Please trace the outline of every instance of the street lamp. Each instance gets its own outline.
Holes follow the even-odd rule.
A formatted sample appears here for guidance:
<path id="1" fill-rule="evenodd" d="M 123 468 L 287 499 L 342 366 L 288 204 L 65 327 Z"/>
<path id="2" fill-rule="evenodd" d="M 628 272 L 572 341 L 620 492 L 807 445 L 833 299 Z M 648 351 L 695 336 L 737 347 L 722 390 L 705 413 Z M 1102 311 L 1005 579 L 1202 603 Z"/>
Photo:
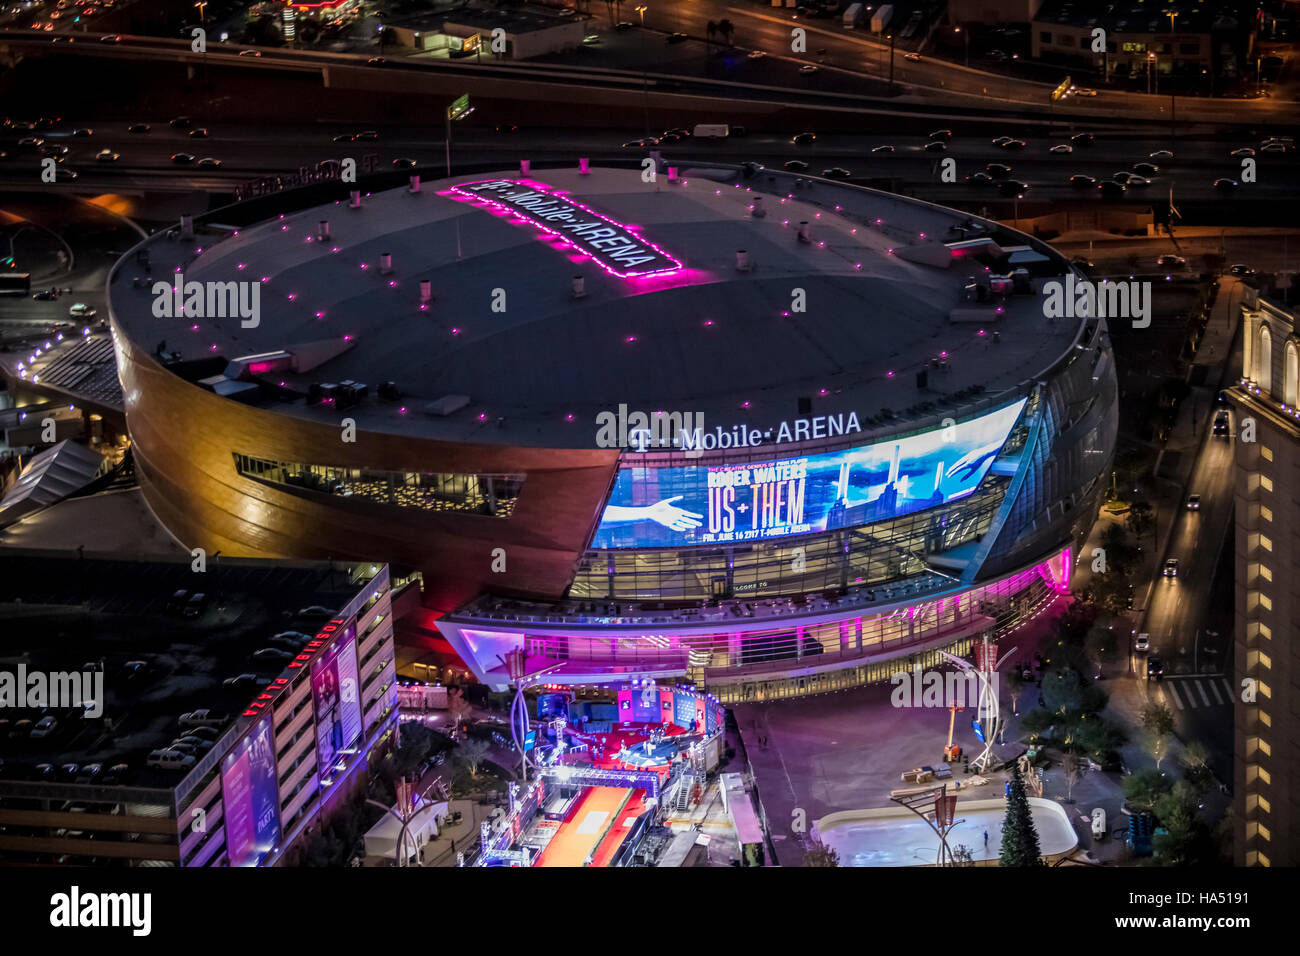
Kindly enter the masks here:
<path id="1" fill-rule="evenodd" d="M 1155 76 L 1156 71 L 1157 59 L 1156 55 L 1153 51 L 1149 51 L 1147 59 L 1148 94 L 1151 94 L 1153 89 L 1153 77 L 1154 77 L 1155 91 L 1158 95 L 1158 76 Z"/>
<path id="2" fill-rule="evenodd" d="M 641 3 L 634 8 L 640 17 L 641 53 L 643 69 L 643 103 L 644 125 L 644 135 L 647 139 L 650 134 L 649 130 L 648 107 L 648 69 L 645 46 L 645 28 L 644 23 L 645 15 L 649 6 Z"/>
<path id="3" fill-rule="evenodd" d="M 969 53 L 970 35 L 969 31 L 963 31 L 960 25 L 953 28 L 955 33 L 963 34 L 965 55 L 965 66 L 969 69 Z"/>

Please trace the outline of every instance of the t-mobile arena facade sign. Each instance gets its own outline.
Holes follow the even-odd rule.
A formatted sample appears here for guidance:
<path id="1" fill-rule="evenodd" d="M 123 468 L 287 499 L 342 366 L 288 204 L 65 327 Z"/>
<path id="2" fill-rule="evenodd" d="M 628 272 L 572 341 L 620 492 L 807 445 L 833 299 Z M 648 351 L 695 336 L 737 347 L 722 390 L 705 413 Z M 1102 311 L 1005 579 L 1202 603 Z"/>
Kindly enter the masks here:
<path id="1" fill-rule="evenodd" d="M 638 235 L 631 229 L 571 199 L 553 192 L 547 184 L 529 180 L 494 180 L 459 184 L 450 189 L 453 194 L 487 204 L 497 209 L 514 215 L 563 240 L 590 257 L 607 272 L 622 278 L 667 274 L 683 268 L 680 262 Z"/>

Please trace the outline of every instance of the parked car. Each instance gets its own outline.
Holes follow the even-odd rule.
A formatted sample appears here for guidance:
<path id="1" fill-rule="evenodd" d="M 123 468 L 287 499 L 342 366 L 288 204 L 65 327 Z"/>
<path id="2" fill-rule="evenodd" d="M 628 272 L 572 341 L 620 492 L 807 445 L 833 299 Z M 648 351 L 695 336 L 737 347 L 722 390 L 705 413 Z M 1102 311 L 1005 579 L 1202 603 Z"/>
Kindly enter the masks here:
<path id="1" fill-rule="evenodd" d="M 176 770 L 183 770 L 192 767 L 196 761 L 196 757 L 173 749 L 161 749 L 150 752 L 146 762 L 150 768 Z"/>
<path id="2" fill-rule="evenodd" d="M 260 660 L 273 661 L 277 660 L 286 661 L 291 659 L 295 656 L 294 653 L 280 648 L 268 647 L 263 647 L 254 652 L 251 657 L 256 660 Z"/>
<path id="3" fill-rule="evenodd" d="M 178 722 L 182 728 L 199 727 L 220 727 L 229 720 L 229 715 L 224 713 L 206 708 L 192 711 L 181 715 Z"/>
<path id="4" fill-rule="evenodd" d="M 197 592 L 190 595 L 183 608 L 182 615 L 187 618 L 194 618 L 199 616 L 206 607 L 207 601 L 207 595 L 202 592 Z"/>
<path id="5" fill-rule="evenodd" d="M 48 737 L 56 731 L 58 724 L 57 719 L 53 716 L 45 716 L 35 723 L 30 733 L 30 738 L 41 738 Z"/>

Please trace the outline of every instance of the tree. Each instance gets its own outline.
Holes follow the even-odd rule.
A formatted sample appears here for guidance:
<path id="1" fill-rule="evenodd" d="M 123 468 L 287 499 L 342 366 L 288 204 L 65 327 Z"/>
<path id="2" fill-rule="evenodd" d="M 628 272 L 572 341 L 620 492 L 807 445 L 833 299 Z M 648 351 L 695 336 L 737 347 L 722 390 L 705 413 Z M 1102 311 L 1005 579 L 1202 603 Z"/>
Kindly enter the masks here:
<path id="1" fill-rule="evenodd" d="M 1066 803 L 1073 803 L 1072 791 L 1074 786 L 1082 779 L 1084 772 L 1084 766 L 1078 755 L 1072 752 L 1066 752 L 1063 756 L 1063 773 L 1066 786 Z"/>
<path id="2" fill-rule="evenodd" d="M 709 20 L 706 26 L 706 39 L 709 44 L 713 44 L 718 31 L 717 21 Z"/>
<path id="3" fill-rule="evenodd" d="M 1147 770 L 1131 774 L 1123 779 L 1123 789 L 1126 802 L 1131 809 L 1139 811 L 1153 811 L 1158 798 L 1170 789 L 1170 784 L 1167 778 L 1157 770 Z"/>
<path id="4" fill-rule="evenodd" d="M 1100 763 L 1113 751 L 1117 749 L 1125 742 L 1126 736 L 1120 728 L 1096 715 L 1092 715 L 1080 722 L 1074 733 L 1074 742 Z"/>
<path id="5" fill-rule="evenodd" d="M 950 849 L 949 860 L 949 866 L 956 867 L 972 867 L 975 865 L 971 848 L 964 844 L 959 844 Z"/>
<path id="6" fill-rule="evenodd" d="M 491 745 L 485 741 L 469 739 L 459 745 L 456 758 L 469 770 L 471 777 L 477 778 L 480 766 L 491 749 Z"/>
<path id="7" fill-rule="evenodd" d="M 1169 792 L 1158 797 L 1154 808 L 1164 831 L 1153 836 L 1152 846 L 1155 857 L 1163 865 L 1181 867 L 1216 863 L 1219 853 L 1210 829 L 1199 817 L 1199 796 L 1194 786 L 1187 781 L 1178 781 Z"/>
<path id="8" fill-rule="evenodd" d="M 1141 714 L 1142 725 L 1148 734 L 1153 756 L 1156 761 L 1157 770 L 1163 758 L 1166 740 L 1174 728 L 1174 717 L 1167 705 L 1157 702 L 1151 702 L 1144 707 Z"/>
<path id="9" fill-rule="evenodd" d="M 722 35 L 724 41 L 728 46 L 732 46 L 732 38 L 734 26 L 730 20 L 725 18 L 718 22 L 717 27 L 718 32 Z"/>
<path id="10" fill-rule="evenodd" d="M 1024 678 L 1022 669 L 1018 666 L 1012 666 L 1005 674 L 1005 682 L 1011 699 L 1013 714 L 1018 715 L 1018 699 L 1028 685 Z"/>
<path id="11" fill-rule="evenodd" d="M 1000 867 L 1038 867 L 1043 865 L 1039 841 L 1018 764 L 1012 764 L 1011 791 L 1006 802 L 1006 812 L 1002 829 Z"/>
<path id="12" fill-rule="evenodd" d="M 1056 719 L 1054 715 L 1041 708 L 1036 708 L 1029 711 L 1021 718 L 1020 725 L 1023 731 L 1034 736 L 1045 733 L 1048 729 L 1054 725 Z"/>
<path id="13" fill-rule="evenodd" d="M 1154 512 L 1150 503 L 1144 500 L 1136 500 L 1132 502 L 1126 518 L 1126 526 L 1139 540 L 1149 531 L 1154 530 Z"/>
<path id="14" fill-rule="evenodd" d="M 466 699 L 463 691 L 458 688 L 451 688 L 448 692 L 448 702 L 447 707 L 448 715 L 454 731 L 458 730 L 461 723 L 471 712 L 471 706 Z"/>
<path id="15" fill-rule="evenodd" d="M 1101 676 L 1103 664 L 1111 662 L 1115 657 L 1118 650 L 1118 641 L 1113 630 L 1108 627 L 1093 627 L 1088 631 L 1084 644 L 1084 648 L 1087 658 L 1096 667 L 1097 677 Z"/>
<path id="16" fill-rule="evenodd" d="M 803 864 L 806 867 L 836 867 L 840 866 L 838 854 L 834 849 L 827 846 L 819 840 L 814 840 L 811 845 L 805 852 Z"/>
<path id="17" fill-rule="evenodd" d="M 1208 787 L 1211 774 L 1209 767 L 1209 754 L 1203 743 L 1194 740 L 1187 743 L 1183 748 L 1178 758 L 1185 771 L 1185 779 L 1195 787 L 1199 793 L 1204 793 Z"/>

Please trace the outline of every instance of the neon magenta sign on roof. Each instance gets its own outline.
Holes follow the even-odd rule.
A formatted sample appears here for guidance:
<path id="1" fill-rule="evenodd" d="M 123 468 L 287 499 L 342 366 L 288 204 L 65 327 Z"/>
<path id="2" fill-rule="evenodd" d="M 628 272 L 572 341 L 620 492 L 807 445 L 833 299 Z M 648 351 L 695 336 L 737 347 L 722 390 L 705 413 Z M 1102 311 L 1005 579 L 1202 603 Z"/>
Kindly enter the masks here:
<path id="1" fill-rule="evenodd" d="M 554 191 L 546 184 L 530 180 L 493 180 L 459 184 L 450 188 L 451 193 L 489 206 L 515 216 L 552 235 L 560 238 L 591 259 L 608 273 L 623 278 L 668 274 L 682 269 L 682 263 L 637 234 L 632 227 L 622 224 Z"/>

